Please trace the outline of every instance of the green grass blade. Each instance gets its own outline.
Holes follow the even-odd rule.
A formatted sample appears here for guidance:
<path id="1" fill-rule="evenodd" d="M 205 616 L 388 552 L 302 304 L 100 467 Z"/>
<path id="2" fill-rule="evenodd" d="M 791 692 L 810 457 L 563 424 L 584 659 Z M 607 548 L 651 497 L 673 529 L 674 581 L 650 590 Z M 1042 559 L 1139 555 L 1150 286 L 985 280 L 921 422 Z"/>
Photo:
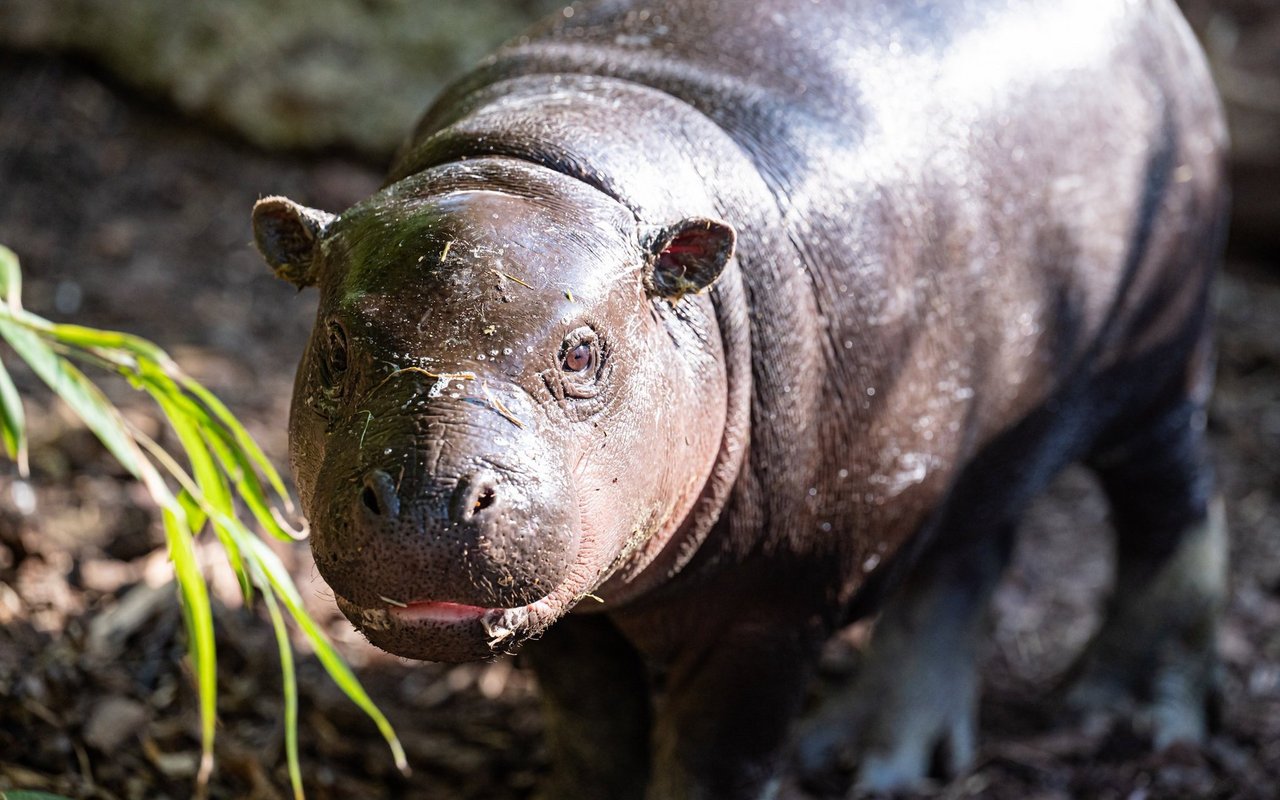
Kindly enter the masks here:
<path id="1" fill-rule="evenodd" d="M 178 493 L 177 500 L 183 511 L 193 534 L 198 535 L 205 525 L 207 517 L 199 501 L 193 496 L 191 492 L 184 488 Z"/>
<path id="2" fill-rule="evenodd" d="M 197 562 L 193 536 L 180 508 L 176 503 L 161 510 L 171 560 L 174 565 L 187 629 L 193 668 L 196 674 L 201 722 L 202 755 L 197 780 L 199 786 L 206 786 L 212 770 L 214 737 L 216 725 L 216 648 L 211 605 L 206 584 Z"/>
<path id="3" fill-rule="evenodd" d="M 355 675 L 317 624 L 306 612 L 299 594 L 287 570 L 274 552 L 269 549 L 264 541 L 250 535 L 242 543 L 247 559 L 260 569 L 314 649 L 317 657 L 335 683 L 354 703 L 370 717 L 390 747 L 397 766 L 405 775 L 410 772 L 403 748 L 388 720 L 372 701 Z"/>
<path id="4" fill-rule="evenodd" d="M 21 308 L 20 302 L 22 281 L 18 258 L 14 252 L 5 246 L 0 245 L 0 297 L 11 310 L 15 311 Z"/>
<path id="5" fill-rule="evenodd" d="M 140 384 L 160 402 L 160 393 L 168 404 L 165 413 L 172 421 L 181 415 L 193 421 L 192 431 L 198 433 L 204 444 L 197 448 L 203 452 L 206 448 L 216 454 L 222 472 L 235 486 L 237 493 L 264 529 L 277 538 L 286 541 L 295 541 L 302 537 L 299 533 L 286 528 L 272 510 L 258 475 L 252 455 L 246 452 L 235 435 L 211 409 L 184 390 L 184 386 L 195 383 L 186 378 L 183 385 L 174 380 L 169 371 L 147 359 L 139 361 Z M 218 503 L 219 510 L 233 516 L 228 495 L 225 504 Z M 189 452 L 196 444 L 183 441 Z"/>
<path id="6" fill-rule="evenodd" d="M 297 729 L 298 715 L 298 695 L 292 647 L 285 622 L 274 594 L 269 585 L 260 586 L 272 623 L 280 656 L 282 675 L 282 685 L 285 703 L 285 745 L 289 776 L 295 800 L 303 800 L 304 796 L 300 764 Z"/>
<path id="7" fill-rule="evenodd" d="M 281 603 L 310 641 L 319 659 L 337 685 L 372 719 L 389 744 L 398 767 L 408 774 L 405 752 L 385 716 L 375 707 L 357 678 L 304 607 L 291 577 L 276 554 L 236 517 L 236 494 L 265 530 L 286 541 L 300 538 L 285 524 L 267 490 L 268 486 L 290 514 L 294 508 L 280 475 L 243 426 L 217 397 L 185 374 L 160 347 L 135 335 L 55 323 L 21 309 L 21 272 L 13 251 L 0 247 L 0 334 L 34 372 L 72 409 L 127 471 L 139 479 L 160 507 L 169 554 L 174 566 L 199 699 L 202 751 L 197 787 L 202 796 L 211 774 L 216 723 L 216 653 L 211 604 L 207 585 L 196 558 L 195 537 L 207 524 L 211 524 L 249 600 L 252 584 L 261 587 L 276 635 L 284 678 L 287 759 L 294 798 L 303 798 L 297 738 L 297 690 L 295 665 Z M 129 425 L 101 391 L 67 357 L 118 373 L 154 399 L 173 428 L 190 464 L 190 474 L 171 453 Z M 0 364 L 0 445 L 25 468 L 25 421 L 20 397 L 7 372 Z M 176 497 L 161 470 L 182 488 Z"/>
<path id="8" fill-rule="evenodd" d="M 177 435 L 191 466 L 193 478 L 203 500 L 221 515 L 231 517 L 235 514 L 232 498 L 226 481 L 206 446 L 200 431 L 199 422 L 186 414 L 174 398 L 165 393 L 165 387 L 147 381 L 144 386 L 159 406 Z M 252 599 L 252 586 L 237 545 L 215 516 L 212 521 L 215 532 L 224 547 L 225 554 L 239 582 L 242 593 L 247 603 Z"/>
<path id="9" fill-rule="evenodd" d="M 0 364 L 0 436 L 6 453 L 17 464 L 20 474 L 24 477 L 28 475 L 27 450 L 24 409 L 21 398 L 7 370 Z"/>
<path id="10" fill-rule="evenodd" d="M 266 478 L 287 512 L 292 513 L 293 505 L 292 500 L 280 476 L 268 458 L 242 425 L 218 398 L 197 382 L 184 376 L 180 381 L 182 387 L 200 400 L 232 435 L 251 463 L 255 465 Z"/>
<path id="11" fill-rule="evenodd" d="M 202 427 L 207 444 L 217 455 L 224 471 L 235 484 L 237 492 L 254 517 L 265 530 L 278 539 L 290 542 L 300 540 L 299 532 L 287 529 L 273 513 L 270 504 L 248 455 L 232 440 L 230 432 L 213 422 Z"/>
<path id="12" fill-rule="evenodd" d="M 106 351 L 122 351 L 137 358 L 146 359 L 164 364 L 171 361 L 165 352 L 155 344 L 135 335 L 113 331 L 107 331 L 71 324 L 55 324 L 46 322 L 48 335 L 62 344 L 83 349 Z M 26 317 L 34 317 L 28 313 Z"/>
<path id="13" fill-rule="evenodd" d="M 144 483 L 151 494 L 159 500 L 171 496 L 161 478 L 140 451 L 120 414 L 100 390 L 78 369 L 56 353 L 49 345 L 34 333 L 0 315 L 0 334 L 41 379 L 75 412 L 126 470 Z"/>

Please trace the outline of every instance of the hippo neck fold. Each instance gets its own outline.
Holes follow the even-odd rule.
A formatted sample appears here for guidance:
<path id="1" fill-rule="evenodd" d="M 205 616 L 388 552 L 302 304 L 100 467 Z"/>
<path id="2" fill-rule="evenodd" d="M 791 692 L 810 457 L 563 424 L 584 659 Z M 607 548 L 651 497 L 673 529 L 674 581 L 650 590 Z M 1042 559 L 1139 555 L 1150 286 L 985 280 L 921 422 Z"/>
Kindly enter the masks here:
<path id="1" fill-rule="evenodd" d="M 695 215 L 718 216 L 736 224 L 738 208 L 724 208 L 726 193 L 717 192 L 707 173 L 715 159 L 708 155 L 708 141 L 729 140 L 720 128 L 689 105 L 661 91 L 625 80 L 584 75 L 536 75 L 502 80 L 480 88 L 448 106 L 452 112 L 447 119 L 427 119 L 395 160 L 388 184 L 442 164 L 486 157 L 514 158 L 534 163 L 582 181 L 619 202 L 635 215 L 641 232 Z M 721 340 L 725 361 L 727 396 L 725 428 L 714 465 L 689 516 L 658 531 L 625 562 L 614 566 L 616 578 L 608 581 L 614 602 L 625 602 L 683 568 L 696 553 L 727 506 L 748 451 L 752 390 L 751 326 L 742 273 L 735 258 L 706 297 L 692 297 L 682 302 L 710 302 Z M 752 168 L 745 157 L 728 169 Z"/>

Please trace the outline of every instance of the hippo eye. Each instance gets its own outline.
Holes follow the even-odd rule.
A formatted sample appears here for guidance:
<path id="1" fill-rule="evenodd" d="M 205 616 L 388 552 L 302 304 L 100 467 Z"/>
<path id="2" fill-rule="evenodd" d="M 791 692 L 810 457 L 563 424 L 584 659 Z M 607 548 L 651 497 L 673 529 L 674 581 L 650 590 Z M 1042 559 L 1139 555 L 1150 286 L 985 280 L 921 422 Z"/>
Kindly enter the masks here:
<path id="1" fill-rule="evenodd" d="M 578 373 L 587 371 L 592 365 L 594 361 L 591 343 L 583 342 L 567 350 L 562 361 L 563 370 Z"/>
<path id="2" fill-rule="evenodd" d="M 324 417 L 331 418 L 335 415 L 343 399 L 345 383 L 342 379 L 348 367 L 349 357 L 347 336 L 341 325 L 336 322 L 331 322 L 326 326 L 324 344 L 320 347 L 321 352 L 316 360 L 317 368 L 317 384 L 315 394 L 307 401 L 311 408 Z"/>
<path id="3" fill-rule="evenodd" d="M 598 336 L 590 326 L 583 326 L 570 333 L 563 341 L 560 351 L 561 368 L 565 373 L 569 373 L 577 380 L 593 377 L 600 360 Z"/>
<path id="4" fill-rule="evenodd" d="M 608 366 L 607 349 L 604 342 L 592 327 L 584 325 L 571 332 L 563 341 L 559 350 L 559 380 L 554 380 L 553 393 L 569 398 L 586 399 L 595 397 L 600 389 Z"/>
<path id="5" fill-rule="evenodd" d="M 342 375 L 348 367 L 348 351 L 347 338 L 342 326 L 335 322 L 331 322 L 328 327 L 328 355 L 327 364 L 329 377 L 336 378 Z"/>

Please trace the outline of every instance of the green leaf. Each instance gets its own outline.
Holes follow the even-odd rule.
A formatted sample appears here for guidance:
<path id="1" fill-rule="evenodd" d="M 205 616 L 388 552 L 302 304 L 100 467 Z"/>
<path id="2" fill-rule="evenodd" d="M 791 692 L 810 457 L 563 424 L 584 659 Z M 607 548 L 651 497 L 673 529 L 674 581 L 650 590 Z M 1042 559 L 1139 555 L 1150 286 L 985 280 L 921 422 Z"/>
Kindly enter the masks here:
<path id="1" fill-rule="evenodd" d="M 162 480 L 138 448 L 123 418 L 101 391 L 78 369 L 61 357 L 44 341 L 31 331 L 20 326 L 11 319 L 0 315 L 0 334 L 43 381 L 75 412 L 126 470 L 143 482 L 154 497 L 165 498 L 169 493 Z"/>
<path id="2" fill-rule="evenodd" d="M 0 245 L 0 297 L 11 309 L 16 310 L 20 308 L 21 286 L 21 275 L 18 258 L 14 252 L 5 246 Z"/>
<path id="3" fill-rule="evenodd" d="M 214 415 L 231 434 L 246 456 L 264 475 L 279 498 L 286 511 L 292 512 L 293 504 L 281 478 L 272 464 L 243 426 L 218 398 L 197 382 L 184 376 L 180 381 L 183 388 L 198 398 Z"/>
<path id="4" fill-rule="evenodd" d="M 191 492 L 184 488 L 180 492 L 177 499 L 185 515 L 190 529 L 194 535 L 198 535 L 204 527 L 207 520 L 207 516 L 200 505 L 199 501 L 193 496 Z"/>
<path id="5" fill-rule="evenodd" d="M 408 774 L 404 751 L 389 724 L 318 625 L 307 615 L 293 580 L 276 554 L 237 517 L 236 495 L 266 531 L 285 540 L 300 538 L 288 529 L 267 491 L 268 486 L 291 514 L 293 504 L 277 471 L 243 426 L 217 397 L 185 374 L 160 347 L 135 335 L 49 321 L 21 309 L 21 276 L 16 255 L 0 245 L 0 334 L 32 369 L 75 412 L 126 470 L 139 479 L 160 507 L 169 553 L 175 570 L 201 712 L 202 757 L 197 782 L 202 791 L 212 771 L 216 712 L 216 655 L 212 612 L 207 586 L 196 557 L 195 536 L 210 523 L 249 600 L 253 584 L 262 591 L 276 636 L 284 678 L 286 747 L 290 778 L 295 798 L 303 798 L 297 739 L 297 690 L 294 660 L 281 603 L 311 642 L 318 657 L 338 686 L 373 719 L 392 749 L 398 768 Z M 190 474 L 173 455 L 130 426 L 102 393 L 67 357 L 123 375 L 133 387 L 147 392 L 158 405 L 178 437 L 190 467 Z M 8 374 L 0 364 L 0 445 L 25 468 L 25 422 L 21 400 Z M 44 792 L 0 792 L 0 800 L 67 800 Z M 182 490 L 175 496 L 161 471 L 168 474 Z"/>
<path id="6" fill-rule="evenodd" d="M 123 351 L 131 355 L 163 364 L 170 361 L 166 353 L 156 345 L 140 337 L 130 334 L 112 331 L 107 331 L 70 324 L 47 324 L 47 333 L 60 343 L 76 347 L 106 351 Z"/>
<path id="7" fill-rule="evenodd" d="M 205 786 L 211 773 L 213 760 L 213 746 L 216 723 L 216 647 L 211 606 L 207 588 L 196 559 L 193 536 L 180 507 L 175 503 L 161 510 L 170 557 L 174 565 L 188 634 L 192 666 L 196 674 L 201 723 L 202 757 L 197 781 Z"/>
<path id="8" fill-rule="evenodd" d="M 172 381 L 164 381 L 148 375 L 144 380 L 144 387 L 160 407 L 177 435 L 191 465 L 193 477 L 202 499 L 221 515 L 232 517 L 235 513 L 232 498 L 225 479 L 205 444 L 198 416 L 194 418 L 187 406 L 192 405 Z M 238 549 L 223 525 L 214 518 L 213 523 L 215 533 L 222 542 L 229 562 L 238 579 L 246 604 L 252 599 L 252 586 Z"/>
<path id="9" fill-rule="evenodd" d="M 295 800 L 302 800 L 304 796 L 300 764 L 297 729 L 298 713 L 298 694 L 292 648 L 287 628 L 274 594 L 269 585 L 260 586 L 272 622 L 281 662 L 283 692 L 285 701 L 285 735 L 286 755 L 291 785 L 293 789 Z"/>
<path id="10" fill-rule="evenodd" d="M 25 477 L 28 473 L 26 436 L 24 411 L 21 398 L 7 370 L 0 364 L 0 436 L 6 453 L 18 466 L 20 474 Z"/>
<path id="11" fill-rule="evenodd" d="M 312 646 L 319 660 L 339 688 L 371 718 L 390 747 L 397 766 L 405 775 L 410 772 L 403 748 L 389 722 L 372 701 L 355 675 L 314 620 L 306 612 L 299 594 L 287 570 L 273 551 L 259 538 L 250 536 L 242 545 L 255 563 L 260 568 Z"/>
<path id="12" fill-rule="evenodd" d="M 213 423 L 201 427 L 211 449 L 217 454 L 223 469 L 233 480 L 238 494 L 262 527 L 278 539 L 290 542 L 298 540 L 298 533 L 287 530 L 273 513 L 268 500 L 248 455 L 234 442 L 226 429 Z"/>

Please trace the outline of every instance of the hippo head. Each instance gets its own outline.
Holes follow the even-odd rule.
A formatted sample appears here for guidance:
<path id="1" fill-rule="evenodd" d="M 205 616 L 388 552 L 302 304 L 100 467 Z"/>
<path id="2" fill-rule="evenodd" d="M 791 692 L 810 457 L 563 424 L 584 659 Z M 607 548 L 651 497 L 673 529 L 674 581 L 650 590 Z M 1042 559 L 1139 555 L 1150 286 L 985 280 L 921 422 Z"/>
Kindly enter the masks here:
<path id="1" fill-rule="evenodd" d="M 404 657 L 451 661 L 488 657 L 537 635 L 586 596 L 612 603 L 626 599 L 636 577 L 681 525 L 707 484 L 725 426 L 725 375 L 712 302 L 698 292 L 714 282 L 732 256 L 734 233 L 726 224 L 694 215 L 650 226 L 605 192 L 549 169 L 513 159 L 485 158 L 439 166 L 400 181 L 336 217 L 275 196 L 258 201 L 253 216 L 257 245 L 278 275 L 301 287 L 316 285 L 321 295 L 318 317 L 296 379 L 290 427 L 292 461 L 319 571 L 332 588 L 341 609 L 374 644 Z"/>

